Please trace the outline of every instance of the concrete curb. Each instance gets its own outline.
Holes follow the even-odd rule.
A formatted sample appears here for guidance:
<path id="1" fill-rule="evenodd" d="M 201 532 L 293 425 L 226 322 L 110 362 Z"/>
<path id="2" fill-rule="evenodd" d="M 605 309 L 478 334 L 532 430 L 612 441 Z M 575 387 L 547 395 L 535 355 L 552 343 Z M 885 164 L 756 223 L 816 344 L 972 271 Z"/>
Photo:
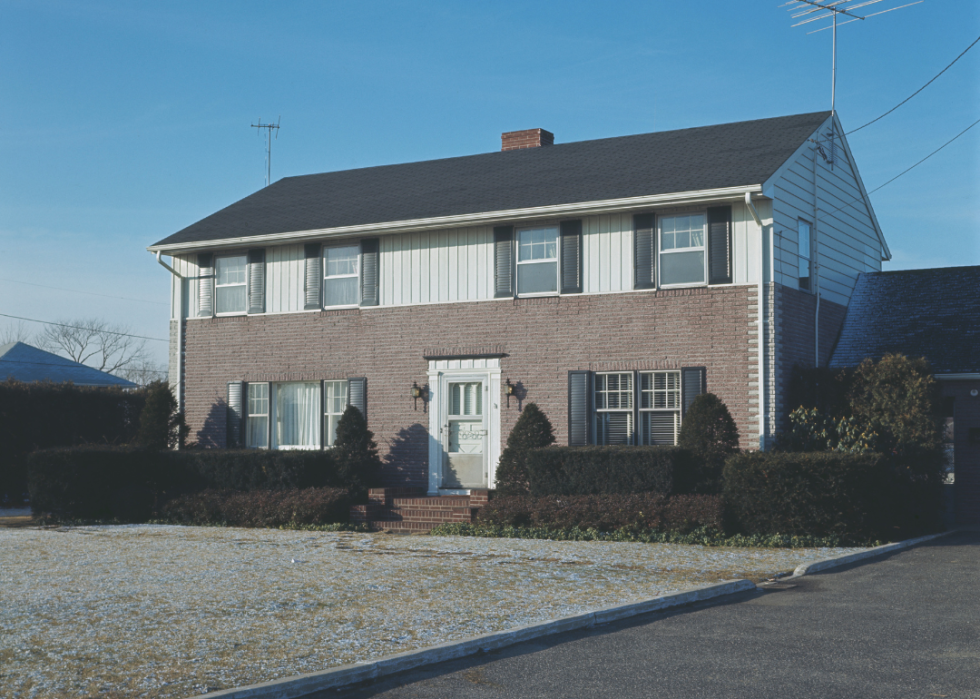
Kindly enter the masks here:
<path id="1" fill-rule="evenodd" d="M 958 530 L 952 529 L 948 531 L 875 547 L 861 552 L 815 562 L 798 566 L 791 577 L 782 578 L 780 582 L 793 578 L 815 573 L 820 571 L 846 565 L 858 561 L 879 556 L 896 551 L 902 550 L 953 533 Z"/>
<path id="2" fill-rule="evenodd" d="M 323 671 L 232 689 L 211 692 L 194 699 L 291 699 L 327 689 L 333 689 L 444 661 L 502 648 L 536 638 L 572 630 L 588 628 L 641 614 L 756 589 L 756 585 L 749 580 L 739 579 L 701 586 L 677 593 L 660 596 L 639 602 L 602 608 L 581 614 L 478 636 L 385 657 L 375 661 L 343 666 Z"/>

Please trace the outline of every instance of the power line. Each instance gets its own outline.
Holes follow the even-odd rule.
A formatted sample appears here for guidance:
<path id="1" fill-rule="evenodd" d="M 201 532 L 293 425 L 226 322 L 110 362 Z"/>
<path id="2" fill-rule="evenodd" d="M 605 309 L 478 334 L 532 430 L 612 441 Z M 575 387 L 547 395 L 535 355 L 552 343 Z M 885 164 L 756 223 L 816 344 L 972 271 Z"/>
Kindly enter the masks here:
<path id="1" fill-rule="evenodd" d="M 154 301 L 143 299 L 139 299 L 128 297 L 123 297 L 101 294 L 94 292 L 90 292 L 74 289 L 70 289 L 14 280 L 0 278 L 0 281 L 18 284 L 28 285 L 41 288 L 63 291 L 75 294 L 84 294 L 88 295 L 121 300 L 135 301 L 159 305 L 170 305 L 164 302 Z"/>
<path id="2" fill-rule="evenodd" d="M 980 36 L 966 48 L 966 49 L 941 71 L 924 85 L 907 98 L 894 107 L 875 119 L 855 129 L 846 133 L 845 135 L 850 135 L 876 122 L 896 110 L 921 92 L 951 67 L 971 49 L 975 45 L 980 41 Z"/>
<path id="3" fill-rule="evenodd" d="M 86 331 L 92 331 L 92 329 L 83 327 L 54 322 L 39 320 L 0 313 L 0 317 L 3 317 L 31 322 Z M 168 339 L 164 339 L 138 335 L 108 330 L 98 330 L 98 332 L 140 339 L 170 343 Z"/>

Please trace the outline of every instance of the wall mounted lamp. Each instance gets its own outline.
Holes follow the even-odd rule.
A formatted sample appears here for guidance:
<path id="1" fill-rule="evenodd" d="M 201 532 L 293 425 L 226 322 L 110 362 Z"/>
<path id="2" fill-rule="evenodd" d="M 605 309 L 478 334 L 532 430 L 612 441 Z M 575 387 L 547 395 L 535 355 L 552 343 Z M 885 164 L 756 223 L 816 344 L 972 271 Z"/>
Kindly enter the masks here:
<path id="1" fill-rule="evenodd" d="M 413 399 L 417 399 L 421 397 L 422 390 L 417 384 L 417 382 L 413 382 L 413 386 L 411 388 L 411 394 L 410 394 Z"/>
<path id="2" fill-rule="evenodd" d="M 505 379 L 504 392 L 507 398 L 507 407 L 509 408 L 510 397 L 514 394 L 515 390 L 515 385 L 511 383 L 510 378 Z"/>

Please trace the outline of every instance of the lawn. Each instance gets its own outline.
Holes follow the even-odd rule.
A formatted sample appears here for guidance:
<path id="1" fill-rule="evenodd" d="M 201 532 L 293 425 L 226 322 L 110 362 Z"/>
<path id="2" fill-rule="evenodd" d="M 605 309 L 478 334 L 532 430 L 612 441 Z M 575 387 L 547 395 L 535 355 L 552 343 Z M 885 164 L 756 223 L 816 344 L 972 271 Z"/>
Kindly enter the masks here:
<path id="1" fill-rule="evenodd" d="M 180 697 L 305 673 L 652 596 L 738 576 L 759 580 L 798 565 L 858 549 L 740 549 L 658 544 L 542 541 L 138 525 L 60 529 L 0 529 L 0 697 Z"/>

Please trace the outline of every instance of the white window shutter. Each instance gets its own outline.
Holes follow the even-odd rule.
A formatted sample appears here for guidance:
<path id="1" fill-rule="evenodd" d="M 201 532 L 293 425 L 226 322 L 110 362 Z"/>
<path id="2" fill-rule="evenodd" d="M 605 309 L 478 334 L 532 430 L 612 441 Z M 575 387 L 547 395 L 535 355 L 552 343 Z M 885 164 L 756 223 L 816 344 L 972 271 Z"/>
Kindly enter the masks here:
<path id="1" fill-rule="evenodd" d="M 243 382 L 236 381 L 227 383 L 227 420 L 226 439 L 227 447 L 233 448 L 242 447 L 242 431 L 244 412 L 244 398 L 245 388 Z"/>
<path id="2" fill-rule="evenodd" d="M 366 385 L 367 379 L 362 377 L 348 379 L 348 404 L 358 408 L 366 420 L 367 418 L 367 406 Z"/>
<path id="3" fill-rule="evenodd" d="M 321 247 L 319 243 L 313 243 L 304 245 L 305 277 L 305 310 L 321 309 L 321 284 L 322 280 L 321 259 Z"/>
<path id="4" fill-rule="evenodd" d="M 213 317 L 214 305 L 213 301 L 214 295 L 214 257 L 212 253 L 202 253 L 198 255 L 198 317 Z"/>
<path id="5" fill-rule="evenodd" d="M 260 314 L 265 312 L 265 249 L 254 249 L 248 251 L 248 314 Z"/>

